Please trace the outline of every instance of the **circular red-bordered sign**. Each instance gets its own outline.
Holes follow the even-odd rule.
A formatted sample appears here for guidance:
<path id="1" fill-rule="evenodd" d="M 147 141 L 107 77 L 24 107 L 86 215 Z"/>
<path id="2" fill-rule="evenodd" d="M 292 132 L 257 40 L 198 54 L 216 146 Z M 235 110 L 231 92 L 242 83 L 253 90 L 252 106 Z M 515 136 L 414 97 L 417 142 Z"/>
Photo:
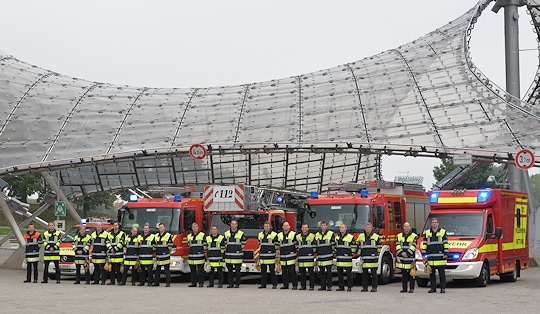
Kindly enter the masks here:
<path id="1" fill-rule="evenodd" d="M 206 149 L 203 145 L 199 144 L 194 144 L 190 147 L 189 152 L 191 157 L 197 160 L 201 160 L 205 158 L 207 154 L 207 150 Z"/>
<path id="2" fill-rule="evenodd" d="M 535 159 L 535 157 L 532 151 L 525 149 L 519 151 L 516 155 L 515 160 L 515 165 L 520 169 L 525 170 L 530 168 L 534 165 Z"/>

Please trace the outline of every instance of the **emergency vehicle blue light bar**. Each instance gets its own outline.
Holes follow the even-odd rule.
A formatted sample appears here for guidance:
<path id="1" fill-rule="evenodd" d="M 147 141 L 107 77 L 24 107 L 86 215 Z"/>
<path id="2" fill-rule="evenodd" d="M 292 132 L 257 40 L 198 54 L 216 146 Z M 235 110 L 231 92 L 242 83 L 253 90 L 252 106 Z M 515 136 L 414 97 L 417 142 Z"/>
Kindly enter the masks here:
<path id="1" fill-rule="evenodd" d="M 486 202 L 491 196 L 491 190 L 483 190 L 478 192 L 477 201 L 478 202 Z"/>
<path id="2" fill-rule="evenodd" d="M 318 198 L 318 191 L 311 191 L 310 193 L 310 197 L 313 198 Z"/>
<path id="3" fill-rule="evenodd" d="M 174 202 L 181 202 L 181 198 L 182 199 L 181 195 L 177 194 L 175 194 L 174 197 Z"/>
<path id="4" fill-rule="evenodd" d="M 361 199 L 362 198 L 368 198 L 369 195 L 369 191 L 366 189 L 362 189 L 360 192 Z"/>
<path id="5" fill-rule="evenodd" d="M 440 192 L 438 191 L 432 191 L 430 197 L 430 202 L 433 203 L 438 203 L 439 195 Z"/>
<path id="6" fill-rule="evenodd" d="M 132 202 L 137 202 L 138 198 L 136 194 L 131 194 L 129 197 L 129 201 Z"/>
<path id="7" fill-rule="evenodd" d="M 80 222 L 81 222 L 82 225 L 85 225 L 87 222 L 87 218 L 81 218 Z"/>

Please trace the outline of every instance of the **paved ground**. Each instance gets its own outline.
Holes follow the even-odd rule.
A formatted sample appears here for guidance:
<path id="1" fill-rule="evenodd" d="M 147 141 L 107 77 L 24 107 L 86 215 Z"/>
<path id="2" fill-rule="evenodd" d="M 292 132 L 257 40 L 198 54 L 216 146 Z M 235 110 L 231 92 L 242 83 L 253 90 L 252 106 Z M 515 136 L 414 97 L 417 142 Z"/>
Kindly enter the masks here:
<path id="1" fill-rule="evenodd" d="M 515 283 L 499 282 L 496 277 L 487 288 L 478 288 L 462 282 L 450 282 L 445 294 L 427 294 L 427 288 L 417 288 L 414 294 L 400 294 L 401 283 L 395 282 L 380 287 L 377 293 L 361 293 L 359 287 L 354 287 L 352 292 L 304 291 L 257 289 L 258 278 L 254 276 L 243 278 L 244 282 L 239 289 L 197 288 L 188 288 L 186 282 L 181 278 L 176 278 L 170 288 L 160 287 L 107 286 L 95 285 L 73 285 L 73 279 L 64 279 L 61 284 L 55 284 L 53 280 L 46 284 L 23 283 L 26 271 L 0 269 L 0 313 L 42 312 L 55 313 L 92 312 L 147 313 L 158 310 L 163 313 L 175 312 L 192 313 L 198 312 L 215 313 L 254 313 L 258 312 L 275 313 L 306 313 L 310 312 L 343 313 L 359 312 L 386 313 L 408 313 L 433 311 L 437 309 L 446 313 L 533 313 L 538 311 L 538 297 L 540 293 L 540 268 L 536 267 L 522 272 L 522 277 Z"/>

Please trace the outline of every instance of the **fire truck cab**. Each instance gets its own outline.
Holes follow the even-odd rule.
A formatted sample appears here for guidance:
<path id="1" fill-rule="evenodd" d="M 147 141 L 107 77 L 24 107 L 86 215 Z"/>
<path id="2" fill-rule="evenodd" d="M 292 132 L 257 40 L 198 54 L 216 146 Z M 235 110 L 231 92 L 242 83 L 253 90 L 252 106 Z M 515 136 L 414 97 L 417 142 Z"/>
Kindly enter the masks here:
<path id="1" fill-rule="evenodd" d="M 263 230 L 265 222 L 270 222 L 275 232 L 280 232 L 284 222 L 288 222 L 294 232 L 296 225 L 296 219 L 297 209 L 303 204 L 306 194 L 254 187 L 254 186 L 233 185 L 229 186 L 205 186 L 205 210 L 211 213 L 212 220 L 210 225 L 217 225 L 221 235 L 228 229 L 231 220 L 238 220 L 238 229 L 244 232 L 246 239 L 246 244 L 243 250 L 243 262 L 240 272 L 249 273 L 260 272 L 254 267 L 258 252 L 258 233 Z"/>
<path id="2" fill-rule="evenodd" d="M 485 287 L 489 282 L 490 276 L 498 275 L 501 281 L 516 281 L 520 275 L 520 271 L 528 267 L 529 261 L 528 233 L 527 224 L 528 215 L 527 204 L 528 197 L 527 193 L 497 189 L 433 191 L 430 197 L 430 204 L 431 210 L 423 230 L 429 229 L 431 218 L 439 218 L 440 228 L 446 229 L 449 246 L 449 254 L 447 258 L 446 275 L 449 279 L 469 279 L 474 280 L 477 286 Z M 420 251 L 416 251 L 418 286 L 427 286 L 429 277 L 424 271 L 423 257 Z M 418 247 L 421 247 L 422 239 L 420 239 Z"/>
<path id="3" fill-rule="evenodd" d="M 171 254 L 171 261 L 170 270 L 174 273 L 190 273 L 187 259 L 189 250 L 187 240 L 187 236 L 191 231 L 191 225 L 195 222 L 199 224 L 201 232 L 208 230 L 208 217 L 207 213 L 203 211 L 203 199 L 183 197 L 179 194 L 175 194 L 158 198 L 140 198 L 135 195 L 131 195 L 129 202 L 119 210 L 118 218 L 121 223 L 121 229 L 125 232 L 129 234 L 132 227 L 137 227 L 142 234 L 143 227 L 148 224 L 151 233 L 158 233 L 159 223 L 164 223 L 167 232 L 173 234 L 173 241 L 176 247 Z"/>
<path id="4" fill-rule="evenodd" d="M 311 233 L 319 230 L 321 221 L 327 221 L 328 229 L 337 233 L 341 224 L 345 224 L 349 233 L 353 234 L 356 239 L 364 230 L 365 225 L 368 221 L 373 224 L 375 232 L 380 235 L 383 246 L 379 256 L 379 267 L 378 271 L 380 284 L 386 284 L 393 278 L 395 271 L 395 259 L 397 235 L 402 231 L 402 224 L 408 220 L 412 228 L 423 226 L 424 221 L 429 211 L 429 197 L 421 185 L 396 183 L 383 181 L 367 181 L 363 184 L 348 183 L 331 186 L 332 193 L 320 194 L 315 191 L 311 193 L 311 197 L 307 199 L 307 207 L 300 215 L 300 221 L 309 225 Z M 358 273 L 362 272 L 360 257 L 357 253 L 353 258 L 353 272 Z"/>

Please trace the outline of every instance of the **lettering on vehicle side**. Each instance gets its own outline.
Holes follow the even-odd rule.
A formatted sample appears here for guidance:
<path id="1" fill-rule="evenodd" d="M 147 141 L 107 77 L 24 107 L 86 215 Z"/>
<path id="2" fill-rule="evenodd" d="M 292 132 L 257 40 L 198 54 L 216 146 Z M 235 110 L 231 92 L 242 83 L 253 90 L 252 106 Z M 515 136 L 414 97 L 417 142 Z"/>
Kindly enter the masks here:
<path id="1" fill-rule="evenodd" d="M 467 248 L 472 242 L 473 241 L 449 241 L 449 248 Z"/>

